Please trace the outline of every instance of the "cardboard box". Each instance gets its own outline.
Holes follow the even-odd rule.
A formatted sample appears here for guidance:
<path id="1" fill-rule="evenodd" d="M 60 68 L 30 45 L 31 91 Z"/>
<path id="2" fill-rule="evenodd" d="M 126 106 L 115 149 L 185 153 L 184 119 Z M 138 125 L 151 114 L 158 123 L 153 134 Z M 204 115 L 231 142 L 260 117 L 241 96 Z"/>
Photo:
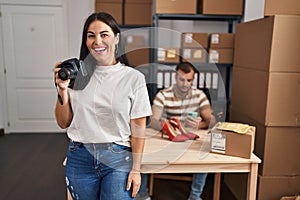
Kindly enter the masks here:
<path id="1" fill-rule="evenodd" d="M 127 58 L 130 66 L 136 67 L 141 66 L 147 64 L 149 64 L 150 60 L 150 50 L 148 45 L 146 41 L 146 39 L 144 35 L 128 35 L 125 40 L 126 45 L 125 48 Z"/>
<path id="2" fill-rule="evenodd" d="M 126 45 L 129 45 L 139 47 L 145 47 L 146 43 L 146 40 L 144 35 L 129 35 L 127 36 L 126 37 Z"/>
<path id="3" fill-rule="evenodd" d="M 266 126 L 273 126 L 296 127 L 300 127 L 300 94 L 299 89 L 300 73 L 286 73 L 272 72 L 272 73 L 234 66 L 232 76 L 231 106 L 243 113 L 246 113 L 251 118 Z"/>
<path id="4" fill-rule="evenodd" d="M 170 14 L 196 14 L 197 12 L 197 0 L 154 0 L 153 13 Z"/>
<path id="5" fill-rule="evenodd" d="M 95 3 L 123 3 L 124 0 L 95 0 Z"/>
<path id="6" fill-rule="evenodd" d="M 148 48 L 138 48 L 127 46 L 126 47 L 126 54 L 128 61 L 129 65 L 135 67 L 143 66 L 144 65 L 148 65 L 150 61 L 149 57 L 150 55 L 150 49 Z"/>
<path id="7" fill-rule="evenodd" d="M 235 34 L 233 33 L 211 33 L 209 37 L 210 48 L 214 49 L 215 48 L 228 48 L 233 49 L 234 47 L 234 38 Z"/>
<path id="8" fill-rule="evenodd" d="M 157 54 L 158 58 L 158 62 L 167 63 L 178 63 L 179 61 L 179 49 L 177 48 L 158 48 L 157 50 L 158 56 Z"/>
<path id="9" fill-rule="evenodd" d="M 183 61 L 187 61 L 193 63 L 206 63 L 207 54 L 205 49 L 197 48 L 186 48 L 182 49 L 182 59 Z"/>
<path id="10" fill-rule="evenodd" d="M 124 14 L 124 24 L 129 25 L 151 25 L 152 23 L 152 1 L 145 1 L 147 2 L 141 1 L 136 1 L 131 0 L 131 1 L 126 0 L 125 3 Z"/>
<path id="11" fill-rule="evenodd" d="M 110 14 L 114 17 L 118 24 L 123 24 L 123 18 L 122 3 L 113 2 L 109 3 L 104 2 L 96 1 L 95 6 L 95 12 L 106 12 Z M 118 0 L 114 0 L 116 1 Z"/>
<path id="12" fill-rule="evenodd" d="M 258 179 L 258 183 L 257 200 L 271 200 L 280 199 L 282 196 L 299 194 L 300 176 L 259 176 Z"/>
<path id="13" fill-rule="evenodd" d="M 300 58 L 299 54 L 300 50 L 300 16 L 294 15 L 276 15 L 278 16 L 269 17 L 244 23 L 238 24 L 236 26 L 234 60 L 234 65 L 236 66 L 272 72 L 300 72 Z"/>
<path id="14" fill-rule="evenodd" d="M 254 152 L 263 162 L 259 165 L 259 174 L 266 176 L 288 176 L 295 175 L 300 176 L 299 154 L 300 150 L 300 127 L 273 127 L 265 126 L 261 124 L 254 119 L 251 119 L 246 113 L 242 113 L 238 110 L 231 106 L 230 113 L 230 121 L 235 122 L 240 122 L 249 124 L 256 127 L 255 145 Z"/>
<path id="15" fill-rule="evenodd" d="M 249 132 L 248 132 L 244 134 L 239 134 L 234 132 L 228 131 L 212 130 L 211 133 L 211 152 L 213 153 L 217 153 L 232 156 L 236 156 L 249 159 L 254 149 L 255 129 L 256 128 L 252 126 Z"/>
<path id="16" fill-rule="evenodd" d="M 300 14 L 300 1 L 298 0 L 284 0 L 286 1 L 278 0 L 265 0 L 265 6 L 264 15 L 267 16 L 282 14 L 291 15 L 295 15 Z"/>
<path id="17" fill-rule="evenodd" d="M 223 48 L 225 49 L 209 49 L 209 55 L 208 62 L 211 63 L 229 64 L 232 64 L 233 62 L 233 49 L 227 49 Z"/>
<path id="18" fill-rule="evenodd" d="M 203 14 L 205 14 L 210 15 L 208 14 L 217 15 L 243 15 L 243 0 L 198 0 L 198 13 Z"/>
<path id="19" fill-rule="evenodd" d="M 256 200 L 279 200 L 282 196 L 299 194 L 300 176 L 262 176 L 258 175 L 257 196 Z M 234 199 L 247 199 L 247 178 L 248 180 L 247 174 L 243 173 L 225 173 L 224 176 L 224 183 L 234 196 Z"/>
<path id="20" fill-rule="evenodd" d="M 182 47 L 202 48 L 207 48 L 208 46 L 208 33 L 190 32 L 183 32 L 181 36 L 181 43 Z"/>

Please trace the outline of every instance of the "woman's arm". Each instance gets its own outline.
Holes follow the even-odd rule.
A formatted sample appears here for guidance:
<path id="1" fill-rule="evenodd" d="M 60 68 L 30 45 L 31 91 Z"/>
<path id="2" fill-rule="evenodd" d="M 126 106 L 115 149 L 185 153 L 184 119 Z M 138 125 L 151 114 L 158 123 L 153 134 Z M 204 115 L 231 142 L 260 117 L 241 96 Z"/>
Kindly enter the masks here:
<path id="1" fill-rule="evenodd" d="M 135 197 L 139 189 L 141 182 L 140 170 L 141 168 L 142 155 L 144 150 L 145 135 L 146 125 L 146 117 L 141 117 L 143 118 L 132 119 L 131 122 L 131 143 L 133 158 L 133 163 L 131 171 L 128 178 L 127 187 L 128 191 L 131 187 L 132 184 L 132 197 Z"/>
<path id="2" fill-rule="evenodd" d="M 61 63 L 57 63 L 55 67 L 54 72 L 55 81 L 57 85 L 58 89 L 58 94 L 61 96 L 63 104 L 61 105 L 58 99 L 57 98 L 55 109 L 55 115 L 57 123 L 62 129 L 69 127 L 73 117 L 73 113 L 70 104 L 68 92 L 68 87 L 70 80 L 63 81 L 60 79 L 59 79 L 57 74 L 60 68 L 57 68 L 57 66 Z"/>

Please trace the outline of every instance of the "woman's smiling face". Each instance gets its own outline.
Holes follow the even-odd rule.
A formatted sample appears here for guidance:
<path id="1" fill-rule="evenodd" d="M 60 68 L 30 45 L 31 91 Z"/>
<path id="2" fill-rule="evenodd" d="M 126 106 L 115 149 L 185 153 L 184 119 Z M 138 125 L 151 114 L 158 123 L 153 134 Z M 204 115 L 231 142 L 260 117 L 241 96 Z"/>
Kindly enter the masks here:
<path id="1" fill-rule="evenodd" d="M 96 60 L 97 61 L 97 65 L 103 66 L 107 66 L 112 65 L 117 63 L 115 55 L 116 45 L 118 44 L 119 40 L 119 35 L 115 35 L 110 26 L 101 21 L 98 20 L 91 23 L 88 28 L 87 34 L 86 45 L 88 48 L 90 52 Z"/>

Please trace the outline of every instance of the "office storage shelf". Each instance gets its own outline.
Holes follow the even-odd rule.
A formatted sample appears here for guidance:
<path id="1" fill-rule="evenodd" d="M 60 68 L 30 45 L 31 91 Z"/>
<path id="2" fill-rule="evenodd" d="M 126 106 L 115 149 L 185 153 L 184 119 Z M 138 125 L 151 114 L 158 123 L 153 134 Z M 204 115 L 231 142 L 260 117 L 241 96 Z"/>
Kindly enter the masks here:
<path id="1" fill-rule="evenodd" d="M 242 19 L 242 16 L 222 15 L 213 15 L 191 14 L 153 14 L 153 28 L 159 27 L 159 20 L 175 20 L 196 21 L 200 21 L 223 22 L 227 22 L 227 33 L 233 33 L 235 23 L 240 23 Z M 221 76 L 225 86 L 225 99 L 227 106 L 228 111 L 230 100 L 230 95 L 232 64 L 205 63 L 193 63 L 197 70 L 200 72 L 202 71 L 206 72 L 210 71 L 211 73 L 218 72 L 220 76 Z M 149 79 L 152 83 L 157 83 L 157 73 L 161 71 L 160 65 L 168 65 L 173 66 L 179 63 L 171 63 L 159 62 L 157 52 L 158 42 L 158 31 L 154 29 L 151 32 L 150 43 L 153 47 L 150 52 L 150 60 L 153 65 L 151 67 L 149 73 Z M 156 84 L 150 88 L 149 94 L 151 99 L 154 98 L 159 89 Z M 214 102 L 218 104 L 223 104 L 224 100 L 215 99 Z M 207 90 L 210 92 L 210 89 Z"/>
<path id="2" fill-rule="evenodd" d="M 241 16 L 223 15 L 211 15 L 193 14 L 154 14 L 153 18 L 155 19 L 172 20 L 197 20 L 220 21 L 227 21 L 232 20 L 237 21 L 241 20 Z"/>
<path id="3" fill-rule="evenodd" d="M 228 64 L 214 63 L 197 63 L 191 62 L 195 68 L 199 71 L 206 70 L 204 71 L 212 70 L 210 71 L 214 71 L 218 70 L 219 67 L 223 67 L 227 68 L 225 67 L 231 68 L 232 66 L 232 64 Z M 159 62 L 161 61 L 157 62 L 159 67 L 159 65 L 162 65 L 171 66 L 175 66 L 179 63 L 177 62 Z"/>

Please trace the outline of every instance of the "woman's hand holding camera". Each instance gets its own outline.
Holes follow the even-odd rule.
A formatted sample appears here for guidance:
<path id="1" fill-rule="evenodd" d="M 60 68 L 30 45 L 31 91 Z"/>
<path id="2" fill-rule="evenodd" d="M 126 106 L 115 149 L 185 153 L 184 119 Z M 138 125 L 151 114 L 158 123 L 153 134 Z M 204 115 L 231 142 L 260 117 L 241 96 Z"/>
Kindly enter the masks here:
<path id="1" fill-rule="evenodd" d="M 58 76 L 58 71 L 62 68 L 57 67 L 61 64 L 61 62 L 57 62 L 55 65 L 54 72 L 55 82 L 57 85 L 59 89 L 59 91 L 67 91 L 68 86 L 70 82 L 70 79 L 66 80 L 61 80 Z"/>

